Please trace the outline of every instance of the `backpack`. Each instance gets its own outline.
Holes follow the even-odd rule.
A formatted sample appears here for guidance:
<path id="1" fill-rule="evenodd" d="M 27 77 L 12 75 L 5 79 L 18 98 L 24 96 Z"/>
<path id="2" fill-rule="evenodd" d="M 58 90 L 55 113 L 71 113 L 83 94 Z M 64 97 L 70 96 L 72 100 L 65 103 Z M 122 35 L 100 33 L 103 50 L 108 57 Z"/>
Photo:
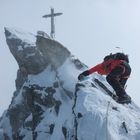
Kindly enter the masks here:
<path id="1" fill-rule="evenodd" d="M 112 54 L 111 52 L 111 54 L 104 57 L 104 61 L 106 61 L 110 59 L 117 60 L 125 60 L 128 64 L 129 62 L 128 55 L 123 54 L 125 53 L 120 53 Z"/>
<path id="2" fill-rule="evenodd" d="M 110 59 L 115 59 L 115 55 L 114 57 L 115 54 L 110 53 L 110 54 L 104 57 L 104 61 L 106 61 Z"/>

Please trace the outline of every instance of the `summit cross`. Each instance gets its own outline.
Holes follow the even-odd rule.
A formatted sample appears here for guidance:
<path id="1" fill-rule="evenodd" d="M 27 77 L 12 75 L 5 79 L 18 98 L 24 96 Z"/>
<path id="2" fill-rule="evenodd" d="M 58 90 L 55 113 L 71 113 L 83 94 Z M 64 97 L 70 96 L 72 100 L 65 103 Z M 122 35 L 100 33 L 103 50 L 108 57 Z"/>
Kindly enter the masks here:
<path id="1" fill-rule="evenodd" d="M 51 18 L 51 33 L 50 34 L 51 38 L 54 38 L 55 36 L 55 30 L 54 17 L 57 16 L 59 16 L 63 14 L 61 13 L 54 13 L 54 8 L 51 8 L 51 14 L 44 15 L 43 18 Z"/>

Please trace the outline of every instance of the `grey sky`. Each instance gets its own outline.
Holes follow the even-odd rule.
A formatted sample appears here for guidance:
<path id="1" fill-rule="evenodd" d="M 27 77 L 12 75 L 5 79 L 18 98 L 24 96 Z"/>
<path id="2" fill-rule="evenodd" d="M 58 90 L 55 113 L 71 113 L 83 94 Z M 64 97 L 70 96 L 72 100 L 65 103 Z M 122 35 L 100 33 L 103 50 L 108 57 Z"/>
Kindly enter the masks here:
<path id="1" fill-rule="evenodd" d="M 0 96 L 0 113 L 7 108 L 10 103 L 13 93 L 15 89 L 15 84 L 16 72 L 18 67 L 6 44 L 4 34 L 4 26 L 19 28 L 34 33 L 38 30 L 43 30 L 50 34 L 50 20 L 42 18 L 42 15 L 50 13 L 50 7 L 54 7 L 56 12 L 63 12 L 62 16 L 56 18 L 55 22 L 56 24 L 56 39 L 64 45 L 75 55 L 82 61 L 90 67 L 95 65 L 101 62 L 104 56 L 109 53 L 119 51 L 114 47 L 118 46 L 123 48 L 124 52 L 128 53 L 130 57 L 130 63 L 132 67 L 132 74 L 128 82 L 127 91 L 140 107 L 140 103 L 139 84 L 139 73 L 140 67 L 139 63 L 140 57 L 139 53 L 140 49 L 140 1 L 138 0 L 84 0 L 35 0 L 0 0 L 0 50 L 0 57 L 1 55 L 0 64 L 1 68 L 0 73 L 0 87 L 1 91 Z"/>

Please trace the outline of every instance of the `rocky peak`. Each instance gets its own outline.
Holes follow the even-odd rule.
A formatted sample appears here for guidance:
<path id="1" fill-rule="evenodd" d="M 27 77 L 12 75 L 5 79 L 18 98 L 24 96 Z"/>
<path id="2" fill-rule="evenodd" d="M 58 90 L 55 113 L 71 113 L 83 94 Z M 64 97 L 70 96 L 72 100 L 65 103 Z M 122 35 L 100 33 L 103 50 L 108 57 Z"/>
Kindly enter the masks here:
<path id="1" fill-rule="evenodd" d="M 132 104 L 121 105 L 116 102 L 97 84 L 95 78 L 102 82 L 110 91 L 114 91 L 106 81 L 105 77 L 95 73 L 83 81 L 78 81 L 77 76 L 84 70 L 88 68 L 76 58 L 70 54 L 70 52 L 62 45 L 58 42 L 49 38 L 47 34 L 43 32 L 38 32 L 37 36 L 12 29 L 6 28 L 5 31 L 7 43 L 11 52 L 17 61 L 19 66 L 16 82 L 16 90 L 14 93 L 11 103 L 0 119 L 0 140 L 140 140 L 140 108 L 132 102 Z"/>
<path id="2" fill-rule="evenodd" d="M 37 35 L 34 35 L 30 33 L 26 33 L 22 31 L 22 32 L 15 29 L 7 28 L 5 28 L 5 34 L 7 43 L 11 52 L 15 58 L 19 66 L 18 74 L 16 82 L 16 87 L 19 88 L 20 88 L 27 78 L 28 74 L 37 74 L 43 71 L 46 67 L 50 65 L 55 69 L 56 69 L 63 64 L 66 59 L 70 56 L 70 52 L 62 45 L 58 42 L 49 38 L 49 37 L 45 32 L 41 31 L 39 31 Z"/>
<path id="3" fill-rule="evenodd" d="M 63 64 L 66 59 L 66 58 L 70 56 L 70 52 L 62 45 L 58 42 L 49 38 L 48 37 L 45 32 L 38 32 L 37 36 L 34 35 L 30 33 L 25 33 L 18 31 L 14 29 L 5 28 L 5 32 L 6 38 L 7 43 L 11 52 L 15 58 L 18 64 L 20 69 L 27 72 L 29 74 L 36 74 L 42 71 L 47 67 L 45 66 L 51 65 L 55 67 L 56 68 Z"/>

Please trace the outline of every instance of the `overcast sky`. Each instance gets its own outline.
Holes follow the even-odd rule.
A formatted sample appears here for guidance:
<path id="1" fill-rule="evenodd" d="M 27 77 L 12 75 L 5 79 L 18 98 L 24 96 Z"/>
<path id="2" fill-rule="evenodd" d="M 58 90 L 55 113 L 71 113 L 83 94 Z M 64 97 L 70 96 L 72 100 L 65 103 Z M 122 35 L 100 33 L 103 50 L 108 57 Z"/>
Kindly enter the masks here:
<path id="1" fill-rule="evenodd" d="M 63 15 L 55 18 L 56 30 L 56 39 L 69 49 L 73 54 L 90 67 L 91 67 L 101 62 L 104 56 L 112 52 L 112 53 L 120 51 L 114 47 L 118 46 L 121 47 L 125 53 L 129 54 L 130 62 L 132 69 L 132 73 L 130 78 L 127 84 L 127 91 L 134 101 L 140 106 L 140 100 L 139 85 L 140 57 L 139 53 L 140 53 L 140 0 L 66 0 L 11 0 L 0 0 L 0 57 L 1 55 L 0 64 L 0 114 L 6 109 L 7 109 L 12 97 L 15 90 L 15 84 L 16 74 L 18 67 L 17 63 L 11 54 L 6 43 L 4 33 L 4 27 L 13 27 L 17 28 L 34 33 L 39 30 L 43 30 L 50 34 L 50 19 L 43 19 L 42 16 L 50 13 L 50 9 L 52 6 L 55 10 L 55 12 L 63 12 Z"/>

